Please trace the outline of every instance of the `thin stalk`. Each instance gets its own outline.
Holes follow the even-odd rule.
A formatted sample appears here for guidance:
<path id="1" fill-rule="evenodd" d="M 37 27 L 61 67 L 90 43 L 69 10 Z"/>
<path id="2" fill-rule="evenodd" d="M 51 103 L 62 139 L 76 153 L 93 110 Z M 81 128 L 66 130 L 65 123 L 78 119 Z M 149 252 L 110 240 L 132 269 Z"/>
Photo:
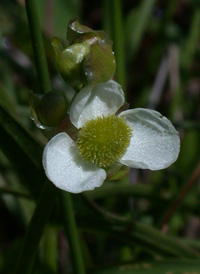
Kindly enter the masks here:
<path id="1" fill-rule="evenodd" d="M 185 197 L 189 192 L 192 188 L 197 182 L 200 176 L 200 162 L 199 162 L 196 168 L 192 174 L 191 178 L 189 180 L 183 187 L 179 194 L 176 198 L 173 203 L 169 209 L 166 213 L 163 219 L 161 226 L 162 229 L 164 229 L 173 215 L 176 211 L 177 209 L 180 205 Z"/>
<path id="2" fill-rule="evenodd" d="M 73 207 L 72 203 L 71 196 L 68 192 L 61 192 L 61 200 L 63 212 L 63 216 L 66 232 L 67 234 L 70 247 L 75 273 L 79 274 L 83 274 L 86 273 L 82 253 L 80 246 L 80 241 L 73 211 Z"/>
<path id="3" fill-rule="evenodd" d="M 3 194 L 10 195 L 21 198 L 30 199 L 31 199 L 30 195 L 27 193 L 16 190 L 11 188 L 1 187 L 0 190 L 0 195 L 5 195 Z"/>
<path id="4" fill-rule="evenodd" d="M 176 119 L 178 122 L 182 122 L 184 120 L 183 117 L 183 110 L 181 109 L 184 109 L 184 113 L 186 116 L 190 116 L 188 108 L 185 101 L 184 94 L 185 87 L 189 78 L 191 74 L 191 67 L 194 60 L 195 53 L 197 50 L 198 46 L 198 42 L 200 35 L 200 7 L 197 7 L 194 11 L 192 18 L 190 29 L 188 36 L 185 42 L 185 46 L 180 50 L 180 67 L 182 72 L 182 76 L 179 87 L 174 95 L 174 98 L 171 105 L 171 117 Z M 174 116 L 177 115 L 177 118 Z"/>
<path id="5" fill-rule="evenodd" d="M 24 239 L 22 248 L 19 257 L 16 268 L 14 273 L 17 274 L 22 274 L 22 273 L 26 274 L 31 273 L 36 254 L 36 252 L 46 224 L 54 204 L 56 200 L 57 195 L 57 190 L 51 182 L 47 182 L 44 187 L 40 196 L 33 215 L 30 222 L 26 235 Z"/>
<path id="6" fill-rule="evenodd" d="M 37 10 L 36 1 L 32 0 L 27 0 L 25 1 L 26 5 L 26 9 L 29 25 L 30 32 L 32 41 L 32 48 L 33 46 L 35 64 L 38 78 L 40 87 L 40 92 L 42 93 L 46 93 L 51 90 L 51 84 L 49 76 L 48 68 L 46 58 L 43 42 L 41 30 L 40 29 L 39 18 Z"/>
<path id="7" fill-rule="evenodd" d="M 182 59 L 181 58 L 182 64 L 182 68 L 187 71 L 189 71 L 193 61 L 195 53 L 197 50 L 198 46 L 198 42 L 200 35 L 200 7 L 196 8 L 198 9 L 195 9 L 192 19 L 190 30 L 188 37 L 185 44 L 185 48 L 183 50 L 181 55 Z"/>
<path id="8" fill-rule="evenodd" d="M 98 213 L 105 218 L 99 218 L 87 220 L 84 224 L 84 220 L 79 224 L 80 228 L 87 232 L 96 233 L 98 232 L 104 235 L 108 235 L 115 238 L 119 241 L 125 242 L 131 246 L 136 246 L 143 247 L 147 251 L 154 254 L 164 255 L 189 258 L 200 258 L 200 255 L 198 251 L 194 250 L 175 238 L 171 236 L 167 236 L 163 234 L 158 230 L 148 225 L 133 221 L 125 217 L 117 215 L 107 211 L 99 206 L 93 201 L 94 209 L 98 215 Z"/>
<path id="9" fill-rule="evenodd" d="M 163 21 L 164 25 L 168 23 L 173 17 L 175 13 L 176 8 L 179 3 L 179 0 L 171 0 L 167 2 L 167 5 L 166 10 L 164 15 L 164 19 Z"/>
<path id="10" fill-rule="evenodd" d="M 43 260 L 45 265 L 45 269 L 54 273 L 57 273 L 57 269 L 58 253 L 57 244 L 58 246 L 58 237 L 57 228 L 54 227 L 48 224 L 45 230 L 43 239 L 42 244 L 42 248 Z"/>
<path id="11" fill-rule="evenodd" d="M 85 264 L 86 269 L 90 269 L 94 266 L 91 254 L 89 249 L 88 242 L 87 244 L 86 240 L 82 234 L 80 236 L 81 245 L 83 253 L 82 251 L 82 253 L 84 258 Z"/>
<path id="12" fill-rule="evenodd" d="M 157 198 L 158 199 L 167 200 L 169 196 L 169 193 L 155 194 L 154 191 L 153 187 L 149 186 L 145 186 L 141 184 L 129 185 L 125 185 L 119 184 L 121 185 L 111 184 L 110 182 L 110 185 L 101 187 L 102 188 L 97 188 L 92 191 L 86 193 L 86 196 L 90 198 L 95 200 L 98 199 L 102 199 L 119 196 L 131 196 L 135 198 L 140 198 L 153 199 Z"/>
<path id="13" fill-rule="evenodd" d="M 52 183 L 46 183 L 43 189 L 38 202 L 30 223 L 23 243 L 15 273 L 18 274 L 27 274 L 31 272 L 37 249 L 45 227 L 54 204 L 56 200 L 58 190 L 54 187 Z M 35 2 L 34 0 L 26 0 L 25 2 L 31 35 L 35 59 L 36 68 L 40 84 L 42 94 L 51 90 L 51 86 L 45 54 L 41 32 L 39 24 L 39 19 Z M 72 253 L 74 262 L 77 262 L 78 265 L 75 266 L 78 271 L 75 273 L 85 273 L 84 268 L 81 251 L 79 245 L 77 230 L 74 218 L 70 195 L 69 193 L 65 193 L 68 199 L 64 202 L 66 203 L 66 208 L 64 209 L 65 215 L 65 220 L 71 245 Z"/>
<path id="14" fill-rule="evenodd" d="M 112 0 L 112 5 L 110 18 L 112 18 L 111 14 L 112 16 L 113 14 L 113 33 L 114 47 L 116 60 L 117 66 L 117 79 L 125 92 L 126 84 L 126 79 L 125 62 L 125 58 L 124 39 L 124 30 L 122 16 L 122 11 L 121 0 Z"/>
<path id="15" fill-rule="evenodd" d="M 103 24 L 103 28 L 109 36 L 110 39 L 113 39 L 112 34 L 112 23 L 110 19 L 111 9 L 111 2 L 107 0 L 103 0 L 102 4 L 103 16 L 102 20 Z"/>
<path id="16" fill-rule="evenodd" d="M 200 253 L 192 249 L 175 238 L 173 237 L 164 235 L 159 231 L 150 226 L 137 222 L 133 221 L 126 217 L 119 215 L 114 214 L 106 210 L 100 206 L 94 201 L 88 198 L 88 203 L 90 203 L 96 213 L 103 216 L 105 220 L 101 219 L 92 220 L 84 227 L 84 223 L 82 227 L 87 229 L 86 230 L 92 232 L 93 229 L 102 233 L 108 234 L 112 237 L 116 237 L 116 238 L 126 242 L 131 245 L 137 245 L 142 246 L 152 251 L 161 252 L 161 254 L 165 254 L 188 258 L 200 258 Z"/>
<path id="17" fill-rule="evenodd" d="M 147 30 L 152 12 L 157 0 L 142 0 L 144 1 L 139 1 L 139 4 L 137 8 L 137 12 L 135 9 L 130 12 L 127 17 L 126 22 L 126 38 L 128 43 L 127 46 L 129 47 L 129 51 L 128 60 L 129 62 L 133 60 L 135 57 L 139 49 L 146 30 Z"/>

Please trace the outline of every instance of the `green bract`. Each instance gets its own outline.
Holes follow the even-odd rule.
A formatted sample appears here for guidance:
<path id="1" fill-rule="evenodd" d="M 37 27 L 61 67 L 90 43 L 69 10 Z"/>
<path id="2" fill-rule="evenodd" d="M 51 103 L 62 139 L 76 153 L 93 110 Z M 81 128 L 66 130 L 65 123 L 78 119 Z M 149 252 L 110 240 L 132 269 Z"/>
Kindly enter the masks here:
<path id="1" fill-rule="evenodd" d="M 106 82 L 112 78 L 115 72 L 116 65 L 115 60 L 114 54 L 112 50 L 112 43 L 107 37 L 106 33 L 102 31 L 95 31 L 87 27 L 82 25 L 77 21 L 73 21 L 69 23 L 67 31 L 67 39 L 68 47 L 64 48 L 61 42 L 58 38 L 53 38 L 52 45 L 54 48 L 56 56 L 56 63 L 59 71 L 62 76 L 67 83 L 78 89 L 82 88 L 85 84 L 97 84 L 102 82 Z"/>

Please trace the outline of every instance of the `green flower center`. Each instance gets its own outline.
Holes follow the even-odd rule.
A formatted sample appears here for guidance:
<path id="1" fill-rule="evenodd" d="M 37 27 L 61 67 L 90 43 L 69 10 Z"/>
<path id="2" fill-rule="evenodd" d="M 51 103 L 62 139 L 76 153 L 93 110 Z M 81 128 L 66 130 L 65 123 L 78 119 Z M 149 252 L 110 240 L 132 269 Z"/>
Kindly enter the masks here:
<path id="1" fill-rule="evenodd" d="M 114 115 L 109 115 L 107 116 L 99 117 L 90 121 L 86 122 L 80 131 L 76 142 L 78 150 L 80 154 L 87 162 L 91 162 L 97 166 L 105 168 L 112 165 L 122 157 L 130 143 L 131 135 L 131 129 L 129 125 L 123 117 L 119 117 Z"/>

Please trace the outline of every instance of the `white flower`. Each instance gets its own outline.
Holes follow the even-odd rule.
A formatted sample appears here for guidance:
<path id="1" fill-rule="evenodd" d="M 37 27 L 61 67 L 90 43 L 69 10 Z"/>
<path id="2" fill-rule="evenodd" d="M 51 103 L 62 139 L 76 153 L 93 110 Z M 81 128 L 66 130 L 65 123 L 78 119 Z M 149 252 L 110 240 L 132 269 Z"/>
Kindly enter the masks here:
<path id="1" fill-rule="evenodd" d="M 79 141 L 75 142 L 64 132 L 58 134 L 51 139 L 47 144 L 44 150 L 43 157 L 43 164 L 47 177 L 59 188 L 74 193 L 79 193 L 84 191 L 91 190 L 102 185 L 106 177 L 106 172 L 104 168 L 112 157 L 111 152 L 107 150 L 116 151 L 120 145 L 120 140 L 125 143 L 124 150 L 120 148 L 123 155 L 117 152 L 116 160 L 122 164 L 130 167 L 157 170 L 165 168 L 172 164 L 178 157 L 180 146 L 179 136 L 177 132 L 170 121 L 159 113 L 153 110 L 139 108 L 130 110 L 122 111 L 118 116 L 114 116 L 115 114 L 124 103 L 124 95 L 121 86 L 113 80 L 96 86 L 92 90 L 87 87 L 83 88 L 75 98 L 70 111 L 70 118 L 73 125 L 82 132 L 86 139 L 79 138 Z M 98 138 L 103 127 L 104 131 L 103 136 L 101 140 L 108 139 L 114 127 L 113 137 L 115 134 L 114 144 L 109 149 L 110 143 L 106 140 L 105 144 L 101 144 L 103 151 L 102 153 L 99 148 L 92 140 L 91 147 L 86 137 Z M 110 116 L 110 120 L 115 119 L 124 125 L 119 130 L 115 131 L 115 125 L 107 126 L 107 121 Z M 99 133 L 97 137 L 92 130 L 94 124 Z M 123 137 L 123 130 L 124 126 L 129 129 Z M 98 128 L 99 122 L 106 125 Z M 106 129 L 109 131 L 107 137 L 105 134 Z M 101 157 L 105 158 L 101 163 Z M 89 158 L 89 161 L 84 160 Z"/>

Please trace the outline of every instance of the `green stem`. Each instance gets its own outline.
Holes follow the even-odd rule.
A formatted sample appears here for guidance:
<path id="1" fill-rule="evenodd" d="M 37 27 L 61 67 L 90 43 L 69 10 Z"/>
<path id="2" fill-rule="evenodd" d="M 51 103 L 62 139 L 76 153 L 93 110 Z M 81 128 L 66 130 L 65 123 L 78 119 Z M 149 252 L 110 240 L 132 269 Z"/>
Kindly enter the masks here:
<path id="1" fill-rule="evenodd" d="M 164 235 L 159 231 L 148 225 L 143 224 L 138 222 L 132 221 L 125 217 L 120 216 L 107 211 L 101 207 L 93 201 L 91 201 L 97 214 L 104 216 L 104 220 L 100 218 L 88 220 L 86 224 L 80 222 L 80 227 L 86 231 L 93 232 L 94 230 L 104 234 L 107 234 L 113 237 L 123 241 L 130 245 L 137 245 L 153 252 L 166 255 L 171 255 L 179 257 L 192 258 L 199 258 L 200 254 L 186 245 L 177 240 L 173 237 Z"/>
<path id="2" fill-rule="evenodd" d="M 71 196 L 69 193 L 65 192 L 61 192 L 61 198 L 63 213 L 64 221 L 66 232 L 68 236 L 68 239 L 71 250 L 72 257 L 75 273 L 79 274 L 83 274 L 86 273 L 85 269 L 84 262 L 80 246 L 80 241 L 73 211 L 73 207 L 72 203 Z"/>
<path id="3" fill-rule="evenodd" d="M 200 161 L 192 174 L 191 178 L 189 180 L 183 187 L 180 191 L 178 195 L 170 207 L 167 211 L 164 217 L 163 218 L 161 226 L 163 228 L 167 225 L 173 215 L 176 211 L 179 206 L 180 206 L 182 202 L 185 197 L 196 183 L 197 183 L 200 176 Z"/>
<path id="4" fill-rule="evenodd" d="M 10 194 L 8 195 L 12 195 L 16 197 L 28 199 L 31 199 L 30 195 L 28 193 L 22 192 L 19 191 L 14 189 L 3 187 L 1 187 L 0 190 L 0 195 L 6 194 L 6 195 Z"/>
<path id="5" fill-rule="evenodd" d="M 43 240 L 42 242 L 43 260 L 45 267 L 46 270 L 53 273 L 57 273 L 58 252 L 57 246 L 58 244 L 58 237 L 57 228 L 54 227 L 48 224 L 45 230 Z"/>
<path id="6" fill-rule="evenodd" d="M 102 4 L 103 16 L 102 20 L 103 26 L 103 28 L 109 36 L 109 38 L 112 40 L 113 39 L 112 34 L 112 23 L 110 19 L 111 9 L 111 2 L 107 0 L 103 0 Z"/>
<path id="7" fill-rule="evenodd" d="M 28 228 L 19 258 L 15 274 L 21 273 L 26 274 L 31 272 L 37 249 L 39 243 L 49 216 L 55 202 L 57 195 L 57 190 L 52 183 L 47 183 L 44 187 Z M 51 86 L 50 81 L 44 48 L 39 24 L 39 20 L 36 6 L 34 0 L 26 0 L 26 6 L 32 40 L 33 47 L 34 51 L 36 68 L 39 80 L 42 94 L 51 90 Z M 64 210 L 65 214 L 65 220 L 67 229 L 74 262 L 77 263 L 74 268 L 78 269 L 76 273 L 85 273 L 84 268 L 81 251 L 79 246 L 78 235 L 73 213 L 73 210 L 71 202 L 69 193 L 62 194 L 67 196 L 66 201 L 63 197 L 63 202 L 66 207 Z"/>
<path id="8" fill-rule="evenodd" d="M 115 54 L 117 66 L 117 78 L 124 91 L 125 91 L 126 83 L 126 79 L 125 62 L 125 58 L 124 39 L 124 31 L 122 19 L 122 13 L 121 0 L 112 0 L 112 6 L 111 11 L 113 15 L 113 35 Z M 110 18 L 112 18 L 111 15 Z"/>
<path id="9" fill-rule="evenodd" d="M 42 93 L 46 93 L 50 91 L 51 90 L 51 86 L 48 69 L 47 64 L 44 47 L 43 43 L 42 34 L 40 28 L 39 19 L 36 5 L 36 1 L 32 0 L 27 0 L 25 1 L 26 5 L 26 8 L 29 25 L 32 42 L 33 49 L 34 53 L 35 64 L 39 82 L 40 88 L 40 92 Z"/>
<path id="10" fill-rule="evenodd" d="M 92 199 L 102 199 L 119 196 L 131 196 L 135 198 L 139 198 L 154 199 L 156 198 L 161 200 L 167 200 L 168 198 L 169 193 L 155 194 L 154 192 L 154 188 L 151 186 L 145 186 L 141 184 L 129 185 L 125 185 L 119 184 L 121 185 L 116 185 L 116 183 L 111 183 L 107 186 L 104 186 L 100 188 L 97 188 L 90 192 L 86 192 L 86 196 Z"/>
<path id="11" fill-rule="evenodd" d="M 194 58 L 195 53 L 198 47 L 198 42 L 200 35 L 200 7 L 197 7 L 194 12 L 192 19 L 190 30 L 188 37 L 185 44 L 185 48 L 182 51 L 181 58 L 182 56 L 181 62 L 182 60 L 182 68 L 187 71 L 189 71 Z"/>
<path id="12" fill-rule="evenodd" d="M 35 210 L 30 222 L 26 235 L 24 239 L 22 248 L 19 257 L 17 265 L 15 272 L 15 274 L 26 274 L 31 273 L 31 272 L 36 254 L 37 248 L 43 233 L 47 221 L 57 197 L 57 190 L 53 185 L 52 183 L 48 182 L 47 182 L 44 187 L 40 196 Z"/>
<path id="13" fill-rule="evenodd" d="M 133 61 L 139 49 L 146 30 L 147 30 L 152 12 L 153 9 L 156 2 L 156 0 L 141 0 L 143 1 L 139 1 L 139 5 L 137 7 L 137 13 L 135 9 L 129 13 L 127 17 L 126 24 L 126 28 L 128 28 L 126 35 L 128 49 L 129 55 L 128 54 L 129 60 L 129 61 Z"/>

